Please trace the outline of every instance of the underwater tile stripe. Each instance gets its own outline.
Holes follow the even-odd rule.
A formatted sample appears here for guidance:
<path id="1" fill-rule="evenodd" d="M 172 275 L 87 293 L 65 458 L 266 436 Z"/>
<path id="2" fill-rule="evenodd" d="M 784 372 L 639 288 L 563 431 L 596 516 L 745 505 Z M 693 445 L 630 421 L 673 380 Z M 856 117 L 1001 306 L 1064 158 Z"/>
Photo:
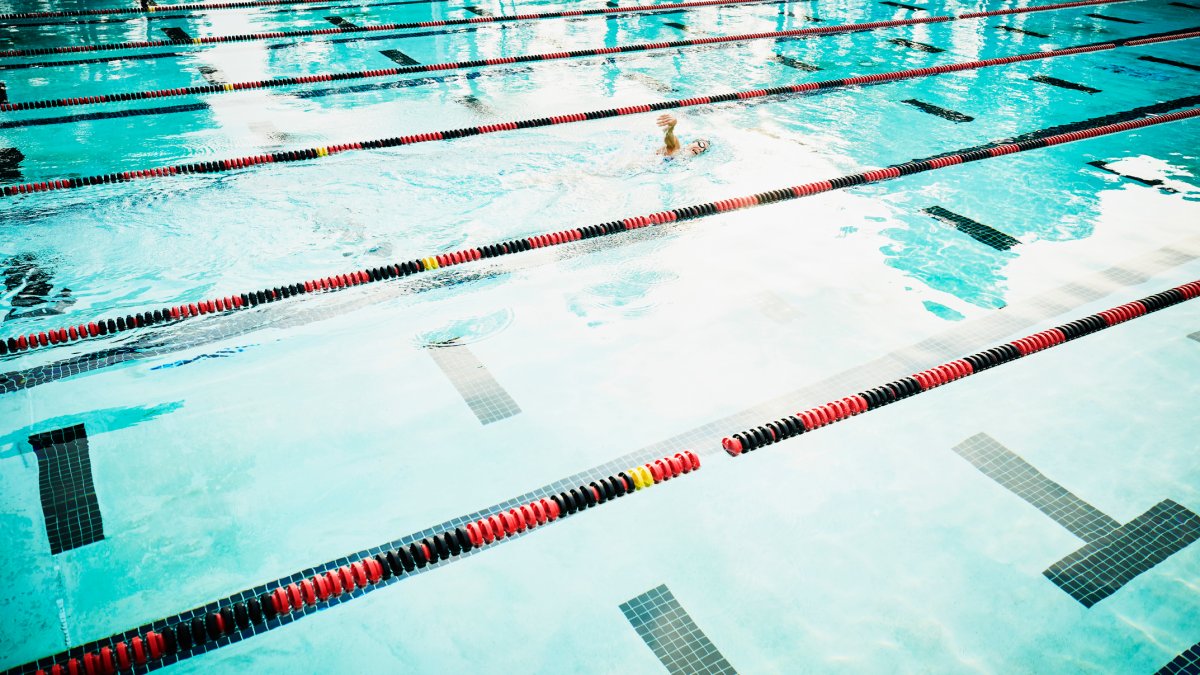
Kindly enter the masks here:
<path id="1" fill-rule="evenodd" d="M 505 389 L 499 384 L 484 365 L 465 344 L 445 343 L 426 346 L 426 351 L 452 384 L 482 424 L 486 425 L 518 414 L 522 411 Z"/>
<path id="2" fill-rule="evenodd" d="M 880 4 L 904 9 L 912 11 L 927 11 L 926 8 L 908 4 L 896 2 L 889 0 L 881 0 Z"/>
<path id="3" fill-rule="evenodd" d="M 1139 60 L 1182 68 L 1195 71 L 1200 71 L 1200 66 L 1178 61 L 1152 56 L 1140 56 Z"/>
<path id="4" fill-rule="evenodd" d="M 1197 643 L 1173 659 L 1162 668 L 1155 673 L 1155 675 L 1200 675 L 1200 643 Z"/>
<path id="5" fill-rule="evenodd" d="M 965 440 L 952 448 L 954 452 L 977 468 L 980 472 L 1037 509 L 1086 542 L 1096 542 L 1120 528 L 1120 523 L 1043 474 L 1025 460 L 986 434 L 980 433 Z"/>
<path id="6" fill-rule="evenodd" d="M 177 14 L 170 14 L 172 9 L 159 5 L 154 12 L 142 13 L 139 6 L 135 13 L 109 14 L 107 10 L 101 10 L 103 18 L 95 19 L 72 19 L 64 17 L 57 17 L 64 20 L 33 22 L 22 21 L 11 26 L 17 29 L 54 26 L 111 24 L 138 21 L 154 21 L 186 19 L 194 18 L 197 10 L 182 10 Z M 359 4 L 346 5 L 347 0 L 298 0 L 308 4 L 302 7 L 286 6 L 280 9 L 262 9 L 261 14 L 277 14 L 311 12 L 352 7 L 363 7 L 368 5 Z M 368 6 L 373 9 L 383 7 L 419 4 L 428 4 L 448 2 L 448 0 L 389 0 L 382 2 L 372 2 Z M 232 9 L 215 7 L 212 9 Z"/>
<path id="7" fill-rule="evenodd" d="M 923 112 L 949 120 L 958 123 L 972 122 L 975 118 L 965 114 L 916 99 L 907 99 L 900 102 L 914 107 Z"/>
<path id="8" fill-rule="evenodd" d="M 996 28 L 1007 32 L 1020 34 L 1047 39 L 1051 37 L 1050 35 L 1006 25 L 998 25 Z"/>
<path id="9" fill-rule="evenodd" d="M 933 206 L 922 210 L 937 220 L 947 223 L 958 230 L 978 241 L 997 250 L 1008 250 L 1020 243 L 1017 239 L 1005 233 L 939 206 Z"/>
<path id="10" fill-rule="evenodd" d="M 528 21 L 576 17 L 652 12 L 673 9 L 760 4 L 764 0 L 685 0 L 654 5 L 635 5 L 575 10 L 436 20 L 416 22 L 376 24 L 364 26 L 305 29 L 202 37 L 189 40 L 169 40 L 137 41 L 102 44 L 87 44 L 41 48 L 0 50 L 0 58 L 35 56 L 54 54 L 185 46 L 192 46 L 305 37 L 323 37 L 328 36 L 471 24 Z M 1131 0 L 1098 0 L 1089 4 L 1106 4 Z"/>
<path id="11" fill-rule="evenodd" d="M 1161 502 L 1105 537 L 1089 543 L 1044 571 L 1046 577 L 1086 607 L 1091 607 L 1114 593 L 1134 578 L 1200 539 L 1200 516 L 1169 499 Z"/>
<path id="12" fill-rule="evenodd" d="M 678 675 L 707 674 L 720 675 L 737 675 L 735 670 L 682 606 L 664 583 L 621 604 L 619 608 L 638 634 L 659 659 L 669 672 Z"/>
<path id="13" fill-rule="evenodd" d="M 0 112 L 98 104 L 191 95 L 213 95 L 241 91 L 333 81 L 374 78 L 426 72 L 450 70 L 516 63 L 529 63 L 564 59 L 736 43 L 762 39 L 801 38 L 959 20 L 981 18 L 975 15 L 937 15 L 920 18 L 873 22 L 841 24 L 819 27 L 648 43 L 637 43 L 623 46 L 601 47 L 566 52 L 562 51 L 431 64 L 402 63 L 403 67 L 334 73 L 325 73 L 230 83 L 226 86 L 198 86 L 129 92 L 81 97 L 16 102 L 0 106 Z M 1067 4 L 1036 5 L 1025 8 L 1025 12 L 1050 11 L 1074 8 L 1075 3 Z"/>
<path id="14" fill-rule="evenodd" d="M 1157 114 L 1162 106 L 1149 106 L 1102 117 L 1108 124 L 1084 122 L 1056 127 L 1058 133 L 1032 132 L 1022 140 L 1006 139 L 975 148 L 822 181 L 773 190 L 753 195 L 661 211 L 600 224 L 564 230 L 424 257 L 410 261 L 217 298 L 8 338 L 0 341 L 0 355 L 72 343 L 77 341 L 210 314 L 231 312 L 304 294 L 330 291 L 417 274 L 435 269 L 635 230 L 654 225 L 705 217 L 728 211 L 805 197 L 827 191 L 898 178 L 902 176 L 956 165 L 1200 116 L 1200 108 Z M 889 74 L 834 81 L 840 83 L 880 81 Z M 578 122 L 588 117 L 581 115 L 558 119 Z M 944 71 L 957 66 L 945 66 L 921 71 Z M 999 62 L 1014 62 L 1022 57 L 1007 57 Z M 1 383 L 6 389 L 10 383 L 6 380 Z M 639 107 L 631 112 L 648 111 Z M 491 127 L 510 128 L 502 124 Z"/>
<path id="15" fill-rule="evenodd" d="M 381 50 L 380 53 L 381 54 L 390 60 L 403 66 L 408 66 L 419 65 L 419 61 L 406 54 L 402 51 L 398 49 L 389 49 L 385 50 Z"/>
<path id="16" fill-rule="evenodd" d="M 330 0 L 242 0 L 234 2 L 164 4 L 143 8 L 139 5 L 71 10 L 24 12 L 0 14 L 0 21 L 11 20 L 130 14 L 150 14 L 162 12 L 207 12 L 205 11 L 311 4 L 322 6 L 331 4 Z M 446 0 L 408 0 L 404 2 L 352 2 L 348 0 L 337 0 L 336 6 L 364 7 L 400 4 L 428 4 L 448 1 Z M 309 7 L 297 7 L 294 11 L 303 11 L 315 8 Z"/>
<path id="17" fill-rule="evenodd" d="M 1127 174 L 1125 174 L 1108 166 L 1108 163 L 1102 160 L 1087 161 L 1087 164 L 1108 173 L 1122 177 L 1150 187 L 1158 187 L 1163 190 L 1173 193 L 1177 191 L 1171 188 L 1163 187 L 1163 181 L 1159 179 L 1145 179 Z"/>
<path id="18" fill-rule="evenodd" d="M 38 461 L 40 494 L 45 526 L 52 555 L 87 545 L 104 539 L 103 523 L 95 492 L 86 433 L 83 423 L 69 427 L 36 434 L 28 438 Z"/>
<path id="19" fill-rule="evenodd" d="M 1200 296 L 1200 279 L 1144 298 L 978 352 L 869 389 L 732 434 L 722 439 L 721 444 L 728 454 L 734 456 L 785 440 L 887 405 L 1032 354 Z M 1094 579 L 1087 571 L 1072 577 L 1091 594 L 1099 592 L 1089 586 Z M 1105 549 L 1088 558 L 1109 556 L 1109 550 Z M 1083 556 L 1091 556 L 1092 550 L 1085 547 Z M 1121 528 L 1134 527 L 1132 522 Z M 1129 577 L 1141 572 L 1132 571 Z M 1123 540 L 1118 545 L 1127 546 Z"/>
<path id="20" fill-rule="evenodd" d="M 6 670 L 6 675 L 41 673 L 98 673 L 132 669 L 143 673 L 225 646 L 292 622 L 390 584 L 481 552 L 507 539 L 516 539 L 557 520 L 699 470 L 701 460 L 689 450 L 641 463 L 625 457 L 566 478 L 500 504 L 443 523 L 387 543 L 334 560 L 184 612 Z"/>
<path id="21" fill-rule="evenodd" d="M 1042 75 L 1034 75 L 1029 78 L 1030 81 L 1049 85 L 1065 89 L 1079 91 L 1091 94 L 1101 93 L 1102 90 L 1050 76 Z"/>
<path id="22" fill-rule="evenodd" d="M 165 166 L 84 177 L 62 178 L 5 186 L 2 191 L 5 196 L 78 188 L 147 179 L 238 170 L 265 164 L 310 160 L 345 152 L 380 149 L 437 141 L 447 141 L 477 135 L 580 122 L 665 110 L 811 93 L 834 88 L 863 86 L 1016 63 L 1105 51 L 1112 49 L 1200 37 L 1200 30 L 1148 37 L 1123 39 L 1068 48 L 907 70 L 706 96 L 662 101 L 610 109 L 584 112 L 423 133 L 404 136 L 298 149 L 267 154 Z"/>
<path id="23" fill-rule="evenodd" d="M 941 53 L 946 51 L 936 46 L 901 38 L 894 38 L 887 41 L 893 44 L 906 47 L 928 53 Z"/>
<path id="24" fill-rule="evenodd" d="M 1117 22 L 1129 24 L 1142 24 L 1142 21 L 1133 20 L 1094 13 L 1090 13 L 1085 16 L 1113 22 Z"/>
<path id="25" fill-rule="evenodd" d="M 0 64 L 0 71 L 52 67 L 60 67 L 78 65 L 83 65 L 128 60 L 133 61 L 163 59 L 185 56 L 183 52 L 165 52 L 161 53 L 122 55 L 59 61 L 35 62 L 21 62 L 10 64 Z"/>

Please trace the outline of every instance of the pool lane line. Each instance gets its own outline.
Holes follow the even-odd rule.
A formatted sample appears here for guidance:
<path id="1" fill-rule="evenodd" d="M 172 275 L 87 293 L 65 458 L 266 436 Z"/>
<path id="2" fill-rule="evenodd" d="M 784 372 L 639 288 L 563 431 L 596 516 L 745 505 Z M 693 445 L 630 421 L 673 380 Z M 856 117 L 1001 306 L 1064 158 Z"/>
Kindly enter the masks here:
<path id="1" fill-rule="evenodd" d="M 59 21 L 49 21 L 34 23 L 18 23 L 7 27 L 16 28 L 115 24 L 144 20 L 190 20 L 195 18 L 195 13 L 169 14 L 171 10 L 161 9 L 155 12 L 140 12 L 136 15 L 96 19 L 70 19 Z M 367 5 L 349 3 L 349 0 L 320 0 L 320 4 L 301 7 L 286 7 L 263 12 L 267 14 L 313 12 L 361 8 L 362 7 L 379 8 L 409 5 L 445 3 L 450 0 L 385 0 Z M 318 0 L 305 0 L 310 3 Z"/>
<path id="2" fill-rule="evenodd" d="M 175 12 L 203 12 L 213 10 L 220 10 L 283 6 L 288 5 L 313 5 L 309 7 L 299 6 L 294 8 L 297 12 L 318 10 L 329 7 L 371 7 L 381 4 L 392 4 L 387 2 L 382 3 L 329 0 L 245 0 L 234 2 L 166 4 L 154 6 L 144 9 L 139 6 L 96 8 L 90 9 L 29 12 L 0 14 L 0 21 L 32 19 L 119 15 L 154 15 Z M 448 0 L 412 0 L 411 4 L 418 4 L 444 2 Z M 26 24 L 16 24 L 17 28 Z"/>
<path id="3" fill-rule="evenodd" d="M 182 175 L 220 173 L 259 165 L 310 160 L 347 152 L 397 147 L 436 141 L 448 141 L 471 136 L 587 121 L 666 110 L 809 93 L 836 88 L 871 85 L 1015 63 L 1104 51 L 1112 49 L 1200 37 L 1200 27 L 1189 31 L 1146 37 L 1121 39 L 1067 48 L 922 68 L 720 94 L 561 115 L 380 139 L 306 148 L 258 155 L 165 166 L 84 177 L 55 179 L 14 185 L 4 185 L 0 192 L 5 196 L 79 188 L 153 178 L 163 178 Z"/>
<path id="4" fill-rule="evenodd" d="M 111 103 L 192 95 L 218 94 L 314 83 L 362 79 L 520 63 L 541 62 L 564 59 L 634 53 L 688 47 L 796 37 L 815 37 L 896 27 L 963 20 L 961 15 L 933 15 L 918 18 L 846 24 L 807 28 L 627 45 L 462 61 L 402 66 L 389 68 L 337 73 L 316 74 L 230 83 L 56 99 L 0 103 L 0 112 L 18 111 Z M 1047 11 L 1078 7 L 1078 2 L 1025 7 L 1026 12 Z"/>
<path id="5" fill-rule="evenodd" d="M 103 51 L 189 46 L 304 37 L 366 33 L 410 29 L 486 23 L 498 23 L 592 16 L 634 14 L 667 10 L 703 7 L 748 5 L 761 4 L 765 0 L 686 0 L 654 5 L 638 5 L 509 15 L 479 16 L 469 18 L 381 24 L 340 28 L 308 29 L 204 37 L 182 40 L 133 41 L 120 43 L 94 44 L 28 49 L 13 49 L 0 51 L 0 58 Z M 1142 0 L 1095 0 L 1086 4 L 1108 4 L 1118 2 L 1134 2 Z"/>
<path id="6" fill-rule="evenodd" d="M 400 580 L 491 548 L 507 539 L 517 538 L 558 520 L 699 470 L 701 465 L 698 455 L 685 449 L 673 455 L 613 470 L 613 462 L 579 473 L 506 502 L 369 549 L 319 565 L 166 618 L 9 669 L 8 674 L 64 675 L 78 673 L 110 674 L 120 671 L 147 672 L 278 627 Z"/>
<path id="7" fill-rule="evenodd" d="M 986 370 L 1145 315 L 1195 298 L 1200 295 L 1200 279 L 1180 286 L 1008 342 L 870 389 L 736 433 L 722 440 L 722 445 L 728 454 L 735 457 L 747 452 L 791 438 L 878 408 Z"/>
<path id="8" fill-rule="evenodd" d="M 441 268 L 609 235 L 677 221 L 705 217 L 728 211 L 795 199 L 833 190 L 882 181 L 964 163 L 1200 116 L 1200 107 L 1159 114 L 1155 105 L 1082 123 L 1028 134 L 1018 139 L 1009 139 L 855 174 L 740 197 L 673 209 L 592 225 L 427 256 L 409 261 L 196 302 L 12 337 L 0 341 L 0 355 L 15 354 L 30 350 L 69 344 L 83 340 L 157 325 L 173 323 L 203 315 L 233 312 L 305 294 L 334 291 L 370 283 L 409 276 Z M 1200 97 L 1189 97 L 1189 105 L 1200 104 Z"/>

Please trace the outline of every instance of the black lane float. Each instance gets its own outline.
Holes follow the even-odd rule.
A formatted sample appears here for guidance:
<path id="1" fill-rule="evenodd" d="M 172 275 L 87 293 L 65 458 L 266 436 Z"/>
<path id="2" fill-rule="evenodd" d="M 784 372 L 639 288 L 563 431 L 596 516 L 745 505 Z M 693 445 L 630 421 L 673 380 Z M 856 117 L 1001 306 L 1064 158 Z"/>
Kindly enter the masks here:
<path id="1" fill-rule="evenodd" d="M 722 440 L 722 445 L 730 455 L 735 456 L 800 435 L 865 412 L 870 411 L 988 369 L 1064 343 L 1200 296 L 1200 280 L 1189 283 L 994 347 L 834 401 L 798 412 L 793 415 L 732 434 Z"/>
<path id="2" fill-rule="evenodd" d="M 933 15 L 910 19 L 845 24 L 778 31 L 679 40 L 505 57 L 496 57 L 466 61 L 416 65 L 337 73 L 324 73 L 228 83 L 42 100 L 0 103 L 0 112 L 68 107 L 194 95 L 212 95 L 240 91 L 269 89 L 304 84 L 374 78 L 510 64 L 541 62 L 563 59 L 624 54 L 658 50 L 772 39 L 829 35 L 914 25 L 982 18 L 1010 13 L 1009 9 L 958 15 Z M 1090 0 L 1085 3 L 1059 3 L 1021 8 L 1024 13 L 1059 10 L 1095 3 Z"/>

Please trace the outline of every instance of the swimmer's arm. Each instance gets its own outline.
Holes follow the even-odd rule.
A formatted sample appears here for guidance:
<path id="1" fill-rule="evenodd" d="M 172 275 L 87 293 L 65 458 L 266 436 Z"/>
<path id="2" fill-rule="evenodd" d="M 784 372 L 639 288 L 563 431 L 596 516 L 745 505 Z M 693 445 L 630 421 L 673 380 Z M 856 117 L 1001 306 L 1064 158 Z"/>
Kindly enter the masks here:
<path id="1" fill-rule="evenodd" d="M 665 154 L 672 154 L 678 150 L 681 146 L 677 138 L 674 133 L 674 129 L 676 124 L 676 119 L 669 115 L 661 115 L 657 121 L 658 126 L 665 129 L 664 141 L 665 149 Z"/>

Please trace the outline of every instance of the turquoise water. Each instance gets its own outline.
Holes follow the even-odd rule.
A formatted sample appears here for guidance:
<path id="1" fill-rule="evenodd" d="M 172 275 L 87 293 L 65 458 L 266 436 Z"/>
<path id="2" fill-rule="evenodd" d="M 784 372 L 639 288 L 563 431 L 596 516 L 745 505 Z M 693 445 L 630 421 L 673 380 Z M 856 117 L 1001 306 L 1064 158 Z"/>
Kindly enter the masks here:
<path id="1" fill-rule="evenodd" d="M 1197 121 L 1184 121 L 729 214 L 571 249 L 555 249 L 158 330 L 156 354 L 0 396 L 0 541 L 0 667 L 10 667 L 149 622 L 496 503 L 838 374 L 909 345 L 1005 317 L 1032 317 L 1026 333 L 1199 278 Z M 1200 510 L 1197 416 L 1200 310 L 1188 303 L 738 460 L 708 453 L 702 472 L 171 668 L 177 670 L 452 671 L 658 672 L 662 668 L 616 607 L 664 582 L 739 672 L 1151 672 L 1200 639 L 1200 548 L 1184 549 L 1088 610 L 1040 574 L 1081 543 L 949 450 L 981 430 L 1122 523 L 1166 497 Z M 30 256 L 47 275 L 58 317 L 13 317 L 0 325 L 3 337 L 642 213 L 799 184 L 1200 93 L 1200 73 L 1138 57 L 1200 64 L 1200 40 L 1187 40 L 820 94 L 679 110 L 681 137 L 712 139 L 714 149 L 696 161 L 660 163 L 650 114 L 228 172 L 7 198 L 0 202 L 0 257 Z M 230 157 L 1008 55 L 1200 26 L 1200 12 L 1164 2 L 1137 2 L 797 40 L 773 41 L 203 97 L 13 113 L 0 117 L 0 145 L 23 153 L 14 183 Z M 672 14 L 539 21 L 381 40 L 256 42 L 187 50 L 168 58 L 0 70 L 12 102 L 205 84 L 201 65 L 227 81 L 388 67 L 387 48 L 427 63 L 898 18 L 911 12 L 877 3 L 789 2 L 691 10 Z M 187 18 L 0 28 L 0 49 L 162 38 L 163 26 L 198 36 L 328 26 L 325 15 L 363 24 L 474 16 L 454 2 L 312 11 L 222 11 Z M 29 434 L 84 422 L 106 539 L 53 557 L 46 542 Z M 482 426 L 423 347 L 457 336 L 520 406 L 520 414 Z M 1146 279 L 1126 278 L 1102 298 L 1037 317 L 1031 299 L 1111 267 L 1158 260 Z M 936 204 L 1020 239 L 1009 252 L 991 249 L 921 212 Z M 6 372 L 139 342 L 135 333 L 3 359 Z M 975 118 L 958 124 L 900 102 L 913 98 Z M 97 120 L 72 116 L 164 106 L 196 108 Z M 479 5 L 497 14 L 564 7 L 550 2 Z M 0 66 L 114 56 L 98 53 L 0 60 Z M 1029 81 L 1041 74 L 1101 89 L 1094 95 Z M 927 3 L 936 14 L 1016 6 Z M 1162 186 L 1150 186 L 1087 165 L 1094 160 Z M 895 37 L 942 47 L 932 54 L 888 42 Z M 821 68 L 813 73 L 784 65 L 778 54 Z M 878 377 L 880 383 L 960 354 Z M 1092 12 L 1143 22 L 1129 25 L 1086 16 Z M 1154 257 L 1167 246 L 1189 255 Z M 0 12 L 39 8 L 8 2 Z"/>

